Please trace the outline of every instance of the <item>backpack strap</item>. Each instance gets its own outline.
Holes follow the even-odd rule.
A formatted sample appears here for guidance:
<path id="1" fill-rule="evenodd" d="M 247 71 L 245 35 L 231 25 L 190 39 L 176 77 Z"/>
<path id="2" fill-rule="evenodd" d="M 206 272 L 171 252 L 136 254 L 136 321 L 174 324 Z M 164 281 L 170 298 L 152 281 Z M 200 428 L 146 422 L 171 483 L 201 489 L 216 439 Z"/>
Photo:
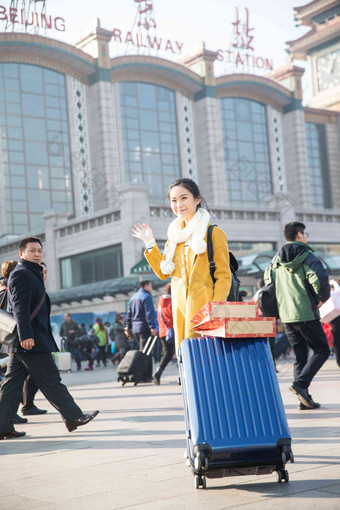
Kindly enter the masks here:
<path id="1" fill-rule="evenodd" d="M 215 262 L 213 258 L 213 250 L 212 237 L 212 233 L 213 227 L 216 225 L 209 225 L 207 233 L 207 248 L 209 264 L 210 273 L 214 283 L 216 281 L 214 277 L 215 267 Z"/>

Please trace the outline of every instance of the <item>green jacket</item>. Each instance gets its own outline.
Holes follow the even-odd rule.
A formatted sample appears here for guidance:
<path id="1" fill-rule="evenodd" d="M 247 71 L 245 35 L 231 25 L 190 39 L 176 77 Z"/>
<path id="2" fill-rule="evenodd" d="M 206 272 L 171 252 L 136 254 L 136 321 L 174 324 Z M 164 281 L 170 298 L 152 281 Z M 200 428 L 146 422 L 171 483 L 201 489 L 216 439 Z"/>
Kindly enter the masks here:
<path id="1" fill-rule="evenodd" d="M 107 333 L 106 328 L 103 330 L 101 330 L 99 325 L 100 324 L 96 323 L 95 324 L 93 327 L 94 334 L 99 338 L 99 341 L 98 346 L 105 346 L 107 343 Z"/>
<path id="2" fill-rule="evenodd" d="M 320 301 L 324 302 L 330 297 L 330 287 L 328 281 L 328 275 L 321 262 L 314 254 L 314 250 L 306 244 L 298 242 L 289 242 L 282 247 L 280 251 L 274 258 L 271 265 L 265 270 L 264 279 L 266 284 L 270 283 L 274 279 L 275 283 L 277 304 L 280 318 L 283 323 L 289 323 L 310 321 L 319 319 L 319 313 L 316 307 Z"/>

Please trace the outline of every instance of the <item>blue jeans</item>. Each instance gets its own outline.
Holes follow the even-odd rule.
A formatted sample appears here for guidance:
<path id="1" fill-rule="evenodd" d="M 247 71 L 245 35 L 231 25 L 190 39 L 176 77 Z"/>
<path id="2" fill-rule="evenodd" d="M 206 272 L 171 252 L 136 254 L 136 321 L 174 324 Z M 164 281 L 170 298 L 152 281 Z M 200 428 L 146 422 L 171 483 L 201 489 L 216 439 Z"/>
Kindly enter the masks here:
<path id="1" fill-rule="evenodd" d="M 328 345 L 326 336 L 321 325 L 320 320 L 313 320 L 313 321 L 290 323 L 285 323 L 285 330 L 289 341 L 292 346 L 296 358 L 294 366 L 294 382 L 306 390 L 316 374 L 328 358 L 330 354 L 330 349 Z M 308 361 L 308 351 L 309 347 L 313 350 L 313 354 Z"/>

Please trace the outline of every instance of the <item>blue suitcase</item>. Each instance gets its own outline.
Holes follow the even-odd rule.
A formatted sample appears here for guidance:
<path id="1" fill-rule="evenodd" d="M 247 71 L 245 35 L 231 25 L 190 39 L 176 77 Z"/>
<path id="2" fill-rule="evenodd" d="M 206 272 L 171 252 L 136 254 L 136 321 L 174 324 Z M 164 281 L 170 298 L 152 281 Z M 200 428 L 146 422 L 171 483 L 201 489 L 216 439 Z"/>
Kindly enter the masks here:
<path id="1" fill-rule="evenodd" d="M 269 345 L 267 339 L 228 339 L 204 337 L 182 340 L 179 352 L 179 363 L 187 431 L 187 453 L 195 478 L 195 488 L 206 487 L 206 479 L 240 475 L 267 474 L 277 471 L 277 480 L 288 482 L 289 478 L 285 465 L 288 460 L 294 462 L 291 446 L 291 438 Z"/>

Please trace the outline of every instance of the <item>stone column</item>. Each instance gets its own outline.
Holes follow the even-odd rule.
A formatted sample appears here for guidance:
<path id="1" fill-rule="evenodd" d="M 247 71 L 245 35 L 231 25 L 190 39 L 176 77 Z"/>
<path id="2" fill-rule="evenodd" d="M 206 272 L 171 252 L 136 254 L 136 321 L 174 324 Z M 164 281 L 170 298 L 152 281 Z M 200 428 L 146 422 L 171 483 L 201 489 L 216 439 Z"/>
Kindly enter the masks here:
<path id="1" fill-rule="evenodd" d="M 287 185 L 287 189 L 291 194 L 294 204 L 300 208 L 305 209 L 311 207 L 310 182 L 309 178 L 308 161 L 306 142 L 306 134 L 304 113 L 302 109 L 296 109 L 287 113 L 283 117 L 283 128 L 284 150 L 286 167 Z"/>
<path id="2" fill-rule="evenodd" d="M 211 206 L 224 206 L 227 201 L 224 159 L 222 126 L 219 99 L 216 98 L 215 86 L 216 82 L 214 74 L 214 62 L 217 56 L 217 53 L 205 49 L 204 42 L 200 51 L 195 55 L 185 60 L 184 64 L 202 76 L 204 82 L 204 86 L 203 90 L 195 95 L 195 102 L 193 106 L 193 112 L 195 131 L 197 166 L 197 175 L 200 188 L 204 197 Z"/>
<path id="3" fill-rule="evenodd" d="M 55 238 L 55 227 L 56 227 L 58 218 L 66 222 L 67 220 L 67 214 L 64 215 L 60 213 L 57 214 L 53 209 L 44 213 L 43 217 L 45 222 L 45 232 L 44 261 L 47 267 L 48 271 L 46 283 L 46 287 L 48 291 L 54 291 L 60 289 L 60 272 L 59 261 L 57 255 L 58 244 Z"/>

